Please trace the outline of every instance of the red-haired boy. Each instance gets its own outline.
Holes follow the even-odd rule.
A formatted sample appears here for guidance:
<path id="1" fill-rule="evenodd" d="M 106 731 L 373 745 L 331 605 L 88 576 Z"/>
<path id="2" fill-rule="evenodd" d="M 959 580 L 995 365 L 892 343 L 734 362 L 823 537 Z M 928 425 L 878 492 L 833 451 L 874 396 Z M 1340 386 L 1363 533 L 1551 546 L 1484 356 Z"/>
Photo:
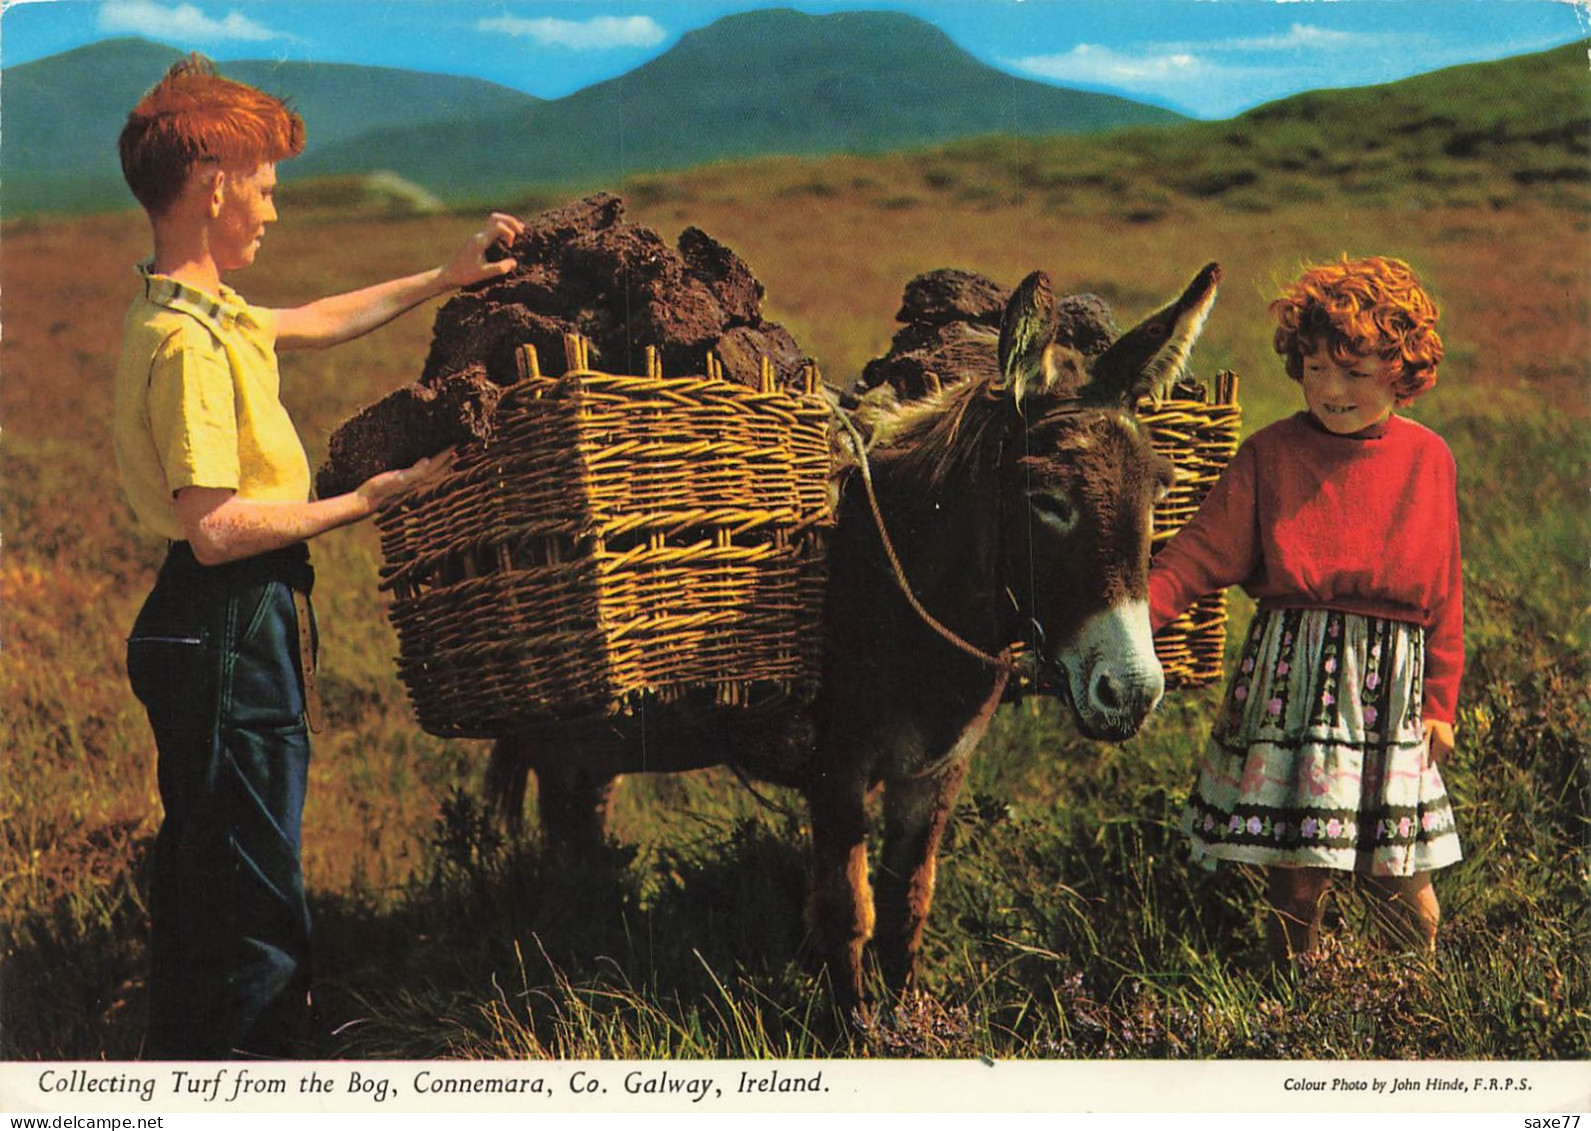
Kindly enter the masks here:
<path id="1" fill-rule="evenodd" d="M 277 98 L 219 75 L 196 54 L 176 64 L 131 112 L 118 142 L 125 179 L 151 220 L 154 249 L 127 317 L 116 383 L 115 449 L 125 491 L 140 521 L 171 542 L 167 558 L 127 642 L 128 675 L 155 732 L 164 820 L 156 843 L 151 895 L 152 959 L 147 1057 L 165 1059 L 304 1054 L 310 925 L 300 865 L 300 830 L 308 767 L 315 627 L 308 600 L 313 579 L 306 539 L 367 517 L 394 497 L 447 467 L 448 454 L 372 478 L 344 496 L 311 500 L 308 459 L 280 397 L 276 350 L 328 346 L 361 336 L 437 295 L 514 269 L 513 259 L 486 260 L 487 250 L 520 234 L 520 221 L 498 213 L 441 267 L 285 310 L 252 306 L 221 279 L 255 261 L 266 226 L 275 220 L 276 163 L 302 152 L 302 119 Z"/>

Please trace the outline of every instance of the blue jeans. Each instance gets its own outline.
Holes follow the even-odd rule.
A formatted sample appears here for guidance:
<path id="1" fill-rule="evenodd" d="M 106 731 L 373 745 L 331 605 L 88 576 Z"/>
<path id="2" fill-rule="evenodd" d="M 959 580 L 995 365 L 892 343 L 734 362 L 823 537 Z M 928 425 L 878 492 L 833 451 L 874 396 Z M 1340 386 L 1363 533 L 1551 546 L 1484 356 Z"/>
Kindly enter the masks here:
<path id="1" fill-rule="evenodd" d="M 314 580 L 303 545 L 219 567 L 203 567 L 181 543 L 174 545 L 127 641 L 129 682 L 148 713 L 158 749 L 158 781 L 165 816 L 156 842 L 150 900 L 152 926 L 149 1030 L 144 1054 L 151 1059 L 209 1059 L 246 1054 L 286 1055 L 282 1037 L 306 1007 L 310 924 L 300 863 L 302 814 L 310 755 L 293 592 L 307 594 Z"/>

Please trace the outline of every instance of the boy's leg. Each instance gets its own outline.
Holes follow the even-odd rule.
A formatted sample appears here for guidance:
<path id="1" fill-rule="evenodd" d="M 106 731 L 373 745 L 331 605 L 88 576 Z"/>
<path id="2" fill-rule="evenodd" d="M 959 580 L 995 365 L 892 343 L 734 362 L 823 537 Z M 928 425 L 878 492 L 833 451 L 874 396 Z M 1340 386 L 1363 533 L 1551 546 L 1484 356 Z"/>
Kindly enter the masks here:
<path id="1" fill-rule="evenodd" d="M 1332 884 L 1332 871 L 1322 868 L 1296 867 L 1271 867 L 1266 869 L 1267 895 L 1272 911 L 1271 942 L 1274 956 L 1281 962 L 1314 952 L 1318 949 L 1326 895 Z"/>
<path id="2" fill-rule="evenodd" d="M 301 997 L 308 956 L 308 917 L 300 866 L 300 824 L 309 754 L 293 647 L 296 631 L 291 593 L 278 583 L 210 587 L 185 576 L 181 585 L 158 586 L 129 642 L 129 673 L 149 712 L 159 751 L 164 822 L 157 842 L 151 897 L 152 932 L 151 1017 L 147 1056 L 178 1059 L 225 1057 L 240 1048 L 267 1054 L 280 1050 L 259 1043 L 258 1020 Z"/>
<path id="3" fill-rule="evenodd" d="M 1365 878 L 1379 905 L 1377 920 L 1397 946 L 1409 949 L 1434 951 L 1441 914 L 1430 871 L 1404 877 L 1369 876 Z"/>

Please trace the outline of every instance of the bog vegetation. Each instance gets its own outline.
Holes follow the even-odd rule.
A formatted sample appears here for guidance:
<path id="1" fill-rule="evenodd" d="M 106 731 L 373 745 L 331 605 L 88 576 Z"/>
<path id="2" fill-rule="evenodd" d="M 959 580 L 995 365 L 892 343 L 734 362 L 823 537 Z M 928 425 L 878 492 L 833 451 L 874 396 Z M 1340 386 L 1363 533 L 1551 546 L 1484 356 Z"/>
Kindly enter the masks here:
<path id="1" fill-rule="evenodd" d="M 1194 364 L 1239 371 L 1248 430 L 1301 403 L 1271 357 L 1264 301 L 1302 262 L 1352 251 L 1409 258 L 1441 300 L 1448 354 L 1439 385 L 1414 412 L 1448 438 L 1460 464 L 1470 656 L 1451 785 L 1467 856 L 1437 881 L 1448 915 L 1439 957 L 1430 965 L 1385 953 L 1355 898 L 1336 900 L 1329 953 L 1284 977 L 1264 956 L 1262 902 L 1252 875 L 1190 868 L 1175 827 L 1219 689 L 1176 692 L 1136 738 L 1117 746 L 1082 740 L 1053 703 L 1007 707 L 980 751 L 948 835 L 918 993 L 853 1030 L 838 1025 L 810 972 L 802 919 L 804 818 L 799 798 L 717 773 L 626 782 L 615 821 L 623 845 L 577 871 L 552 867 L 532 840 L 505 837 L 476 800 L 486 744 L 434 739 L 416 729 L 394 672 L 396 646 L 375 587 L 380 552 L 369 527 L 329 535 L 316 545 L 329 728 L 317 745 L 305 830 L 328 1057 L 742 1057 L 799 1056 L 1581 1058 L 1591 1052 L 1587 830 L 1586 447 L 1590 246 L 1586 99 L 1496 115 L 1513 95 L 1446 103 L 1444 115 L 1398 116 L 1433 99 L 1313 96 L 1242 127 L 1219 122 L 1089 140 L 987 141 L 909 156 L 764 161 L 647 178 L 621 186 L 637 219 L 669 234 L 695 223 L 739 252 L 769 287 L 767 307 L 841 384 L 887 347 L 903 282 L 934 266 L 965 266 L 1011 283 L 1041 265 L 1067 290 L 1099 292 L 1127 319 L 1170 297 L 1198 264 L 1221 259 L 1227 280 Z M 0 874 L 4 887 L 0 1054 L 8 1058 L 121 1059 L 138 1054 L 143 1010 L 144 871 L 158 816 L 151 738 L 122 672 L 122 641 L 163 549 L 136 530 L 119 495 L 110 448 L 110 383 L 121 318 L 147 237 L 136 214 L 11 222 L 4 231 L 5 556 Z M 254 301 L 278 305 L 420 267 L 444 255 L 473 216 L 345 208 L 324 186 L 298 206 L 288 190 L 258 266 L 237 281 Z M 349 347 L 284 359 L 285 397 L 317 461 L 330 429 L 358 407 L 417 375 L 430 335 L 423 313 Z M 498 201 L 530 214 L 553 200 Z"/>

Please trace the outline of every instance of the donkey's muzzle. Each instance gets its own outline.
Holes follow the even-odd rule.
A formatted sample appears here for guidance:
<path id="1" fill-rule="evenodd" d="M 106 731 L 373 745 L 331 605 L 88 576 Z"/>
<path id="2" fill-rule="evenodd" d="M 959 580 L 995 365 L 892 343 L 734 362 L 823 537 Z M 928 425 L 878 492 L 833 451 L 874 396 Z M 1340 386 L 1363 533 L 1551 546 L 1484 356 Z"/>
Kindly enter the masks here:
<path id="1" fill-rule="evenodd" d="M 1081 731 L 1090 738 L 1106 741 L 1121 741 L 1135 734 L 1158 704 L 1164 692 L 1164 675 L 1154 649 L 1146 602 L 1128 602 L 1091 617 L 1080 630 L 1076 641 L 1053 658 Z"/>
<path id="2" fill-rule="evenodd" d="M 1124 670 L 1111 665 L 1100 664 L 1089 678 L 1085 707 L 1078 710 L 1079 722 L 1085 734 L 1092 738 L 1108 741 L 1122 741 L 1135 734 L 1161 699 L 1164 688 L 1163 673 L 1157 663 L 1149 667 L 1136 667 Z"/>

